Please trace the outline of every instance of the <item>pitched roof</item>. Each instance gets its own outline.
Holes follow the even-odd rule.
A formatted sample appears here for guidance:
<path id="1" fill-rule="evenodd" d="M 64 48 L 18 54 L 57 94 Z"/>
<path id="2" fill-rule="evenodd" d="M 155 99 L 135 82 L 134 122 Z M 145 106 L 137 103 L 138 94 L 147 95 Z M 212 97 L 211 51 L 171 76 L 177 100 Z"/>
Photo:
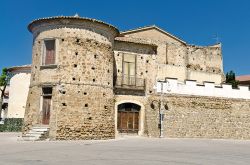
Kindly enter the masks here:
<path id="1" fill-rule="evenodd" d="M 174 39 L 184 44 L 186 44 L 186 42 L 175 36 L 162 29 L 155 25 L 151 25 L 149 26 L 140 27 L 138 28 L 129 30 L 121 32 L 121 35 L 124 35 L 137 32 L 151 29 L 155 29 Z"/>
<path id="2" fill-rule="evenodd" d="M 241 82 L 244 81 L 250 81 L 250 75 L 240 75 L 242 76 L 237 76 L 236 79 L 237 80 Z"/>
<path id="3" fill-rule="evenodd" d="M 7 68 L 9 72 L 10 71 L 11 72 L 21 70 L 31 70 L 31 64 L 27 64 L 29 65 L 14 66 Z"/>

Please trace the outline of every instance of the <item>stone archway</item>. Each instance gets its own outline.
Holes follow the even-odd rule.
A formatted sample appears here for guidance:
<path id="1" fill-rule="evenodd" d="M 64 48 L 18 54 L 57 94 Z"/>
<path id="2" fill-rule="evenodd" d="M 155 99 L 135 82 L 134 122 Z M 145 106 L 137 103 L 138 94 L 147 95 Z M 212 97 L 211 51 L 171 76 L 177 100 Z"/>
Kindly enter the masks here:
<path id="1" fill-rule="evenodd" d="M 145 110 L 144 105 L 136 101 L 127 100 L 129 101 L 121 101 L 116 103 L 115 106 L 115 120 L 116 136 L 118 136 L 120 134 L 134 134 L 143 135 L 144 129 L 144 124 Z"/>

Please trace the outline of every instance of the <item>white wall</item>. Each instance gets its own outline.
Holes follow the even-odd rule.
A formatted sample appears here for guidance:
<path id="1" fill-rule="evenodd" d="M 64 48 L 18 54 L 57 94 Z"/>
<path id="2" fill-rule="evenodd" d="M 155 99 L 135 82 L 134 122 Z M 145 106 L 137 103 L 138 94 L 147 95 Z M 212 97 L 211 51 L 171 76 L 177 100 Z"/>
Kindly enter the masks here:
<path id="1" fill-rule="evenodd" d="M 220 97 L 233 98 L 250 99 L 250 92 L 248 87 L 246 86 L 239 86 L 239 89 L 232 89 L 232 86 L 228 84 L 222 84 L 222 86 L 217 86 L 212 82 L 206 82 L 202 83 L 204 84 L 203 86 L 199 85 L 197 85 L 196 81 L 185 81 L 185 83 L 181 82 L 179 82 L 175 79 L 166 79 L 166 80 L 163 84 L 163 93 L 170 93 L 177 94 L 190 95 L 205 96 Z M 157 82 L 156 88 L 157 92 L 161 92 L 161 82 Z"/>
<path id="2" fill-rule="evenodd" d="M 17 73 L 10 79 L 9 94 L 9 100 L 8 109 L 7 118 L 24 118 L 25 108 L 28 94 L 30 82 L 30 73 Z"/>

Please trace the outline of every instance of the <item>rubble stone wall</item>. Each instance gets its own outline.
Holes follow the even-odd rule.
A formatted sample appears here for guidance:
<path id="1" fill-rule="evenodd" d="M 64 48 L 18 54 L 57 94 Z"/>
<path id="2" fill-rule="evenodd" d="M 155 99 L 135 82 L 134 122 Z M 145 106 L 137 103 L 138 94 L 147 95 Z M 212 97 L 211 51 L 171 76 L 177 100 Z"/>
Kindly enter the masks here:
<path id="1" fill-rule="evenodd" d="M 163 100 L 167 104 L 168 110 L 164 111 L 164 137 L 179 138 L 210 138 L 237 139 L 250 139 L 250 120 L 249 122 L 250 114 L 250 100 L 238 99 L 219 98 L 209 97 L 189 96 L 173 95 L 165 95 Z M 152 109 L 150 105 L 151 104 L 147 104 L 146 109 L 146 119 L 148 131 L 148 135 L 151 137 L 159 137 L 160 129 L 158 128 L 159 118 L 159 109 Z M 153 95 L 148 98 L 149 103 L 153 101 L 154 100 L 159 100 L 161 96 Z"/>
<path id="2" fill-rule="evenodd" d="M 41 125 L 42 115 L 42 86 L 53 86 L 52 103 L 52 108 L 50 112 L 50 131 L 49 135 L 51 139 L 100 139 L 115 138 L 113 83 L 113 73 L 114 51 L 113 53 L 114 38 L 118 32 L 104 24 L 98 23 L 75 19 L 56 19 L 50 22 L 48 26 L 43 26 L 47 23 L 38 23 L 33 30 L 34 37 L 32 66 L 31 81 L 25 116 L 24 127 L 24 133 L 28 131 L 33 125 Z M 41 66 L 41 61 L 43 49 L 43 40 L 51 38 L 56 40 L 56 64 L 49 66 Z M 62 23 L 69 20 L 68 25 Z"/>

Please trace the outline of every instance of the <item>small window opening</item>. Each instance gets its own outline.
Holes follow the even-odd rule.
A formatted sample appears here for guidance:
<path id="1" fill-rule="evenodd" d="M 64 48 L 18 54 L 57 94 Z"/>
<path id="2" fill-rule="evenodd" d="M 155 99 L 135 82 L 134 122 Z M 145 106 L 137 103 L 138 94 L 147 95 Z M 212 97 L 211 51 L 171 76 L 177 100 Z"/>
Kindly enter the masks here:
<path id="1" fill-rule="evenodd" d="M 62 106 L 67 106 L 67 104 L 66 103 L 62 103 Z"/>
<path id="2" fill-rule="evenodd" d="M 77 66 L 77 64 L 74 64 L 75 69 Z"/>
<path id="3" fill-rule="evenodd" d="M 84 95 L 87 95 L 87 92 L 84 92 Z"/>
<path id="4" fill-rule="evenodd" d="M 75 52 L 75 55 L 78 55 L 78 52 Z"/>
<path id="5" fill-rule="evenodd" d="M 93 83 L 94 82 L 97 80 L 93 79 Z"/>
<path id="6" fill-rule="evenodd" d="M 85 107 L 88 107 L 88 104 L 85 104 Z"/>
<path id="7" fill-rule="evenodd" d="M 52 40 L 45 40 L 44 43 L 45 49 L 43 61 L 43 65 L 46 65 L 55 64 L 55 41 L 54 39 Z"/>
<path id="8" fill-rule="evenodd" d="M 77 79 L 73 77 L 72 80 L 75 81 Z"/>

